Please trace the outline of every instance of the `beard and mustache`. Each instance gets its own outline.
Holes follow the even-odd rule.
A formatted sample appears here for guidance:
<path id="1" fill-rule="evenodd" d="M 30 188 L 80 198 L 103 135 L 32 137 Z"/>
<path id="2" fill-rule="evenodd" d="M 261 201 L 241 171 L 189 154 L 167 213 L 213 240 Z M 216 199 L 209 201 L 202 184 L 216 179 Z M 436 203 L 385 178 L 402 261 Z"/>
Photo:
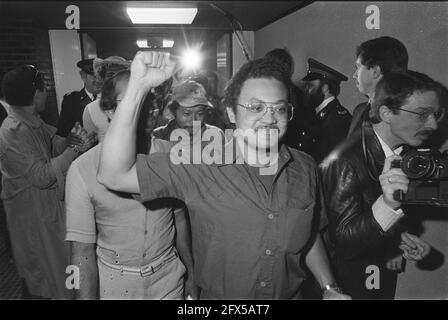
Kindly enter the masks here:
<path id="1" fill-rule="evenodd" d="M 325 97 L 322 91 L 322 83 L 317 89 L 312 91 L 313 92 L 306 91 L 304 97 L 304 103 L 307 109 L 309 110 L 313 110 L 315 109 L 324 101 Z"/>

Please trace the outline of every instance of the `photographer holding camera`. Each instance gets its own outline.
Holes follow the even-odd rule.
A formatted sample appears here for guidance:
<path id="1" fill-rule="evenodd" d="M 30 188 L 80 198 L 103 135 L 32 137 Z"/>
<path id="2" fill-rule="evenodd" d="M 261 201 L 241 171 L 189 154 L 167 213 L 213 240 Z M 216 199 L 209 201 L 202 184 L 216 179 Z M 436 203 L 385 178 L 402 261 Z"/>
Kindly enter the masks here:
<path id="1" fill-rule="evenodd" d="M 419 261 L 429 253 L 430 247 L 427 243 L 415 236 L 408 233 L 401 222 L 397 223 L 405 214 L 401 207 L 401 203 L 394 195 L 397 191 L 408 192 L 409 179 L 400 168 L 392 165 L 401 159 L 400 153 L 404 148 L 417 147 L 427 140 L 438 127 L 438 122 L 445 116 L 439 102 L 440 85 L 424 74 L 411 71 L 387 74 L 377 83 L 371 118 L 363 122 L 362 129 L 336 148 L 321 164 L 324 194 L 329 220 L 329 226 L 325 236 L 338 282 L 346 292 L 356 299 L 393 299 L 395 294 L 397 275 L 403 268 L 403 259 Z"/>

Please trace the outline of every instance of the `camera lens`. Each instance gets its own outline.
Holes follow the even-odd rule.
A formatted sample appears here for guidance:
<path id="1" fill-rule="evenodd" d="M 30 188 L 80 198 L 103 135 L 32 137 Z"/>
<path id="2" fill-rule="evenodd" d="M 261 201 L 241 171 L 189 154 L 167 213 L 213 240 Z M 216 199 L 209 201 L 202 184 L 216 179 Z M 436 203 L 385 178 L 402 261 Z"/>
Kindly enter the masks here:
<path id="1" fill-rule="evenodd" d="M 405 158 L 402 163 L 404 172 L 409 178 L 413 179 L 430 178 L 435 168 L 435 164 L 432 158 L 429 154 L 413 154 Z"/>

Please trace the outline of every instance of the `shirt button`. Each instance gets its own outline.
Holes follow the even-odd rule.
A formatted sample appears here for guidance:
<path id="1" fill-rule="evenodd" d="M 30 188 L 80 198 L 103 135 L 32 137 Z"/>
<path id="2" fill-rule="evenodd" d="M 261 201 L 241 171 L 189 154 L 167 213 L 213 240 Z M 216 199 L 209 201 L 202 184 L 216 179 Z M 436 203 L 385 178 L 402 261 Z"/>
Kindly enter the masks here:
<path id="1" fill-rule="evenodd" d="M 260 281 L 260 286 L 262 287 L 266 287 L 266 282 L 262 281 L 261 283 Z"/>
<path id="2" fill-rule="evenodd" d="M 274 214 L 270 213 L 268 216 L 268 219 L 272 220 L 274 218 Z"/>
<path id="3" fill-rule="evenodd" d="M 145 230 L 144 233 L 146 236 L 148 234 L 148 230 Z"/>
<path id="4" fill-rule="evenodd" d="M 272 254 L 271 250 L 268 249 L 265 251 L 266 255 L 271 255 Z"/>
<path id="5" fill-rule="evenodd" d="M 145 254 L 144 252 L 143 257 L 146 257 L 146 253 Z"/>

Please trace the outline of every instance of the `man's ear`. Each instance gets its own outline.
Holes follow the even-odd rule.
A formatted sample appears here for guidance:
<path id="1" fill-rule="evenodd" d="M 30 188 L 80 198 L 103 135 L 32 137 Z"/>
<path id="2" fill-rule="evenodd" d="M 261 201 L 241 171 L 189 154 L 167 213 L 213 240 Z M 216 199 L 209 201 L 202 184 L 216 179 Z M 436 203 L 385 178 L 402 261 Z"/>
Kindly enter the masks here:
<path id="1" fill-rule="evenodd" d="M 378 79 L 382 77 L 383 75 L 381 69 L 382 68 L 378 65 L 371 67 L 373 73 L 373 77 L 374 79 Z"/>
<path id="2" fill-rule="evenodd" d="M 229 119 L 231 123 L 236 123 L 236 116 L 234 110 L 230 107 L 226 107 L 226 109 Z"/>
<path id="3" fill-rule="evenodd" d="M 381 120 L 382 121 L 386 123 L 390 123 L 391 119 L 391 118 L 393 114 L 392 110 L 387 107 L 388 106 L 383 105 L 379 107 L 379 112 L 378 110 L 379 116 Z"/>
<path id="4" fill-rule="evenodd" d="M 323 83 L 321 87 L 322 93 L 325 95 L 329 94 L 329 88 L 328 84 L 324 83 Z"/>

